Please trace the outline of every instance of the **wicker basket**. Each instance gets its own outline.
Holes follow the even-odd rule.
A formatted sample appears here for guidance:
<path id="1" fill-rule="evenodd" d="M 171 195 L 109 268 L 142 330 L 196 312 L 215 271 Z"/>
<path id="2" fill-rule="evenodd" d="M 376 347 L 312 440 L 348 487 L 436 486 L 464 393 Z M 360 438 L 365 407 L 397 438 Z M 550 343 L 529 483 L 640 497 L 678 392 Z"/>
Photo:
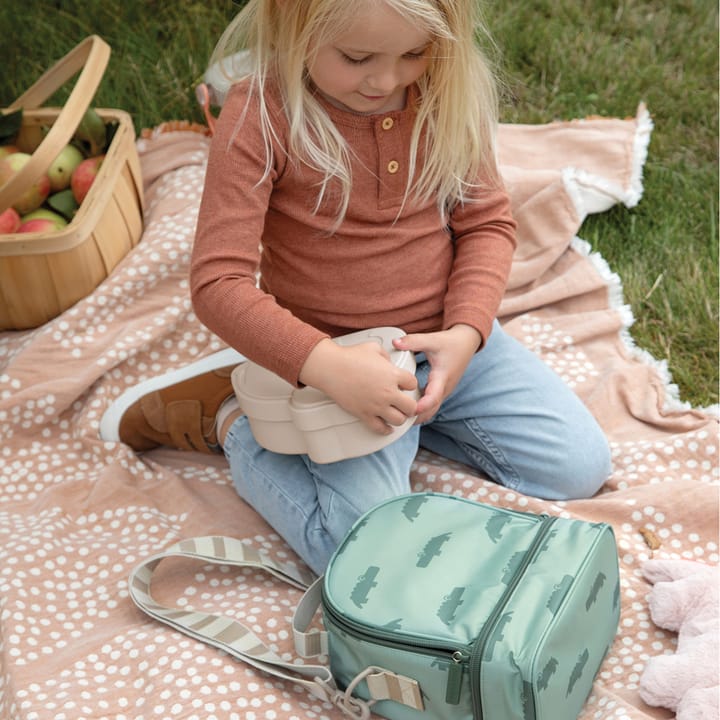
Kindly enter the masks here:
<path id="1" fill-rule="evenodd" d="M 121 110 L 97 109 L 98 114 L 106 121 L 116 121 L 118 126 L 95 181 L 72 221 L 63 229 L 52 232 L 22 233 L 0 235 L 0 330 L 13 330 L 37 327 L 60 314 L 95 289 L 139 240 L 143 229 L 143 205 L 141 176 L 133 123 L 129 115 Z M 96 92 L 109 58 L 110 47 L 97 36 L 89 36 L 59 61 L 6 110 L 23 108 L 22 136 L 31 135 L 45 125 L 50 129 L 25 166 L 0 188 L 0 212 L 6 209 L 47 169 L 63 147 L 69 142 Z M 65 105 L 61 109 L 39 106 L 79 70 L 80 74 Z"/>

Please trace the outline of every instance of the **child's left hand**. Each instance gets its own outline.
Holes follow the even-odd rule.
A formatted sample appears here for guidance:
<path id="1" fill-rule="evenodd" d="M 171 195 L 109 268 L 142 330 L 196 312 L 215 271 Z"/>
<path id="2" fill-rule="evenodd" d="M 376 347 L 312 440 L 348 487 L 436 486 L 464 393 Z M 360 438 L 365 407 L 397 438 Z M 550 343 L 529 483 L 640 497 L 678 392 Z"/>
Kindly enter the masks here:
<path id="1" fill-rule="evenodd" d="M 437 413 L 443 401 L 453 390 L 462 376 L 468 364 L 480 345 L 482 339 L 480 333 L 469 325 L 458 324 L 447 330 L 430 333 L 418 333 L 406 335 L 393 341 L 394 347 L 399 350 L 407 350 L 415 353 L 423 352 L 430 364 L 431 368 L 427 384 L 421 397 L 417 404 L 417 415 L 416 424 L 427 422 Z"/>

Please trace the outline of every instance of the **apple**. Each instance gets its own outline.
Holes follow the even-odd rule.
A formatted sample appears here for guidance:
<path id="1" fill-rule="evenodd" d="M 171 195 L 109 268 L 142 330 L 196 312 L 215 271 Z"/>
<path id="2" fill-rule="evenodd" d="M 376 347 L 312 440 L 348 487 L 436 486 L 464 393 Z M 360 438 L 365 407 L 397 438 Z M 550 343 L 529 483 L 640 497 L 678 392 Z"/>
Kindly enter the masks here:
<path id="1" fill-rule="evenodd" d="M 70 186 L 71 176 L 76 167 L 83 161 L 84 157 L 81 151 L 72 144 L 67 144 L 51 164 L 47 172 L 50 183 L 51 192 L 57 192 L 65 189 Z"/>
<path id="2" fill-rule="evenodd" d="M 45 173 L 12 205 L 21 216 L 39 207 L 43 203 L 50 193 L 50 180 Z M 0 159 L 0 187 L 4 184 L 30 160 L 31 155 L 21 152 L 15 152 Z"/>
<path id="3" fill-rule="evenodd" d="M 0 145 L 0 159 L 8 155 L 13 154 L 19 152 L 19 148 L 14 145 Z"/>
<path id="4" fill-rule="evenodd" d="M 67 225 L 67 221 L 59 214 L 43 208 L 40 208 L 21 217 L 21 223 L 18 232 L 22 233 L 29 232 L 39 232 L 56 231 L 63 228 Z"/>
<path id="5" fill-rule="evenodd" d="M 29 220 L 21 224 L 18 233 L 52 232 L 59 230 L 52 221 L 48 219 L 38 218 L 36 219 Z"/>
<path id="6" fill-rule="evenodd" d="M 104 154 L 85 159 L 77 166 L 72 174 L 71 181 L 71 188 L 77 202 L 81 204 L 89 191 L 94 180 L 104 160 L 105 156 Z"/>
<path id="7" fill-rule="evenodd" d="M 0 214 L 0 234 L 8 234 L 17 232 L 21 224 L 21 217 L 14 208 L 10 207 Z"/>

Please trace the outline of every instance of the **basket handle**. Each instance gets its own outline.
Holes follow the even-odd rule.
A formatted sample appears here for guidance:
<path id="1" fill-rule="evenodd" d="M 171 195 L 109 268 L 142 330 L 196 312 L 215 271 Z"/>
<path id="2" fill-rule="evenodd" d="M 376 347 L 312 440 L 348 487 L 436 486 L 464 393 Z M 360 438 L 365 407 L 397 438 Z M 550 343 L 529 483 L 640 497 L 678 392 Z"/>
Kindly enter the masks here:
<path id="1" fill-rule="evenodd" d="M 41 176 L 71 139 L 97 91 L 110 56 L 110 46 L 96 34 L 86 38 L 48 70 L 26 91 L 9 106 L 6 110 L 27 109 L 36 109 L 69 79 L 82 70 L 70 95 L 49 131 L 24 167 L 0 188 L 0 213 L 13 204 L 29 186 Z"/>

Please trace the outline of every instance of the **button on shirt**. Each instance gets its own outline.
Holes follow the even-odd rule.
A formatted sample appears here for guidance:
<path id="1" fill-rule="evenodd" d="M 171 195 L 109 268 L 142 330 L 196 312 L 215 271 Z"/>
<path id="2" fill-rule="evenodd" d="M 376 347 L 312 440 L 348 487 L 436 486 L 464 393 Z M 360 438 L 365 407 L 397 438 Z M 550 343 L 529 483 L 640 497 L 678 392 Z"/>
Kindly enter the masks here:
<path id="1" fill-rule="evenodd" d="M 404 110 L 377 116 L 359 116 L 366 125 L 370 122 L 375 140 L 375 151 L 374 166 L 376 174 L 376 185 L 374 193 L 376 196 L 379 210 L 399 209 L 402 205 L 406 190 L 409 146 L 407 140 L 408 134 L 412 129 L 412 116 Z M 329 113 L 334 121 L 338 122 L 340 128 L 343 121 L 330 107 Z M 408 101 L 414 96 L 409 92 Z"/>
<path id="2" fill-rule="evenodd" d="M 384 131 L 392 129 L 395 123 L 393 118 L 388 116 L 382 119 L 381 126 Z M 399 164 L 397 160 L 390 160 L 387 164 L 387 173 L 393 174 L 397 173 L 399 168 Z"/>

